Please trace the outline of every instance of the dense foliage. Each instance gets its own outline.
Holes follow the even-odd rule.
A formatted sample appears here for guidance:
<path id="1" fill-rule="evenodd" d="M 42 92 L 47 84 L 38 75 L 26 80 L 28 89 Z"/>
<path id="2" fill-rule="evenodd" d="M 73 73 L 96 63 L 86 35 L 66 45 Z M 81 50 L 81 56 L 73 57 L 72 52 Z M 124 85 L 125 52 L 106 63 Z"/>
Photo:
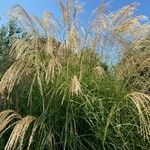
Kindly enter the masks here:
<path id="1" fill-rule="evenodd" d="M 13 20 L 10 20 L 8 24 L 9 25 L 2 25 L 0 29 L 0 65 L 1 63 L 0 68 L 0 76 L 2 76 L 6 70 L 10 65 L 12 61 L 12 59 L 13 58 L 9 57 L 9 51 L 13 42 L 13 39 L 14 41 L 16 37 L 17 39 L 20 33 L 21 35 L 21 30 L 18 28 Z"/>

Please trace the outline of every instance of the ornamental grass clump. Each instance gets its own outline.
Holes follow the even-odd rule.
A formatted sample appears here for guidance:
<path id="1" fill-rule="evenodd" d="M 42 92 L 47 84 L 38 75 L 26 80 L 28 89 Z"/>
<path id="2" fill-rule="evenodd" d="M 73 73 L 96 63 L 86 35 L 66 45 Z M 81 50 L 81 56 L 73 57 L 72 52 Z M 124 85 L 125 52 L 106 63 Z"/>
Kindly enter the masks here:
<path id="1" fill-rule="evenodd" d="M 23 24 L 26 25 L 21 27 L 25 34 L 20 38 L 16 38 L 10 50 L 10 55 L 13 59 L 13 63 L 7 70 L 1 79 L 0 84 L 0 92 L 3 98 L 2 105 L 0 109 L 0 148 L 7 150 L 23 149 L 32 150 L 38 149 L 69 150 L 76 150 L 80 149 L 87 150 L 109 149 L 124 150 L 140 149 L 144 150 L 149 148 L 150 144 L 150 96 L 143 91 L 130 89 L 127 85 L 123 75 L 129 67 L 122 68 L 122 64 L 116 63 L 116 61 L 120 61 L 125 52 L 129 50 L 131 45 L 137 47 L 137 43 L 143 41 L 143 36 L 147 36 L 149 28 L 148 22 L 140 22 L 145 16 L 135 16 L 134 11 L 138 3 L 133 3 L 115 12 L 109 13 L 105 11 L 110 3 L 102 5 L 93 12 L 89 27 L 84 30 L 80 25 L 78 15 L 82 10 L 82 6 L 78 1 L 68 0 L 64 3 L 60 0 L 57 1 L 62 15 L 60 21 L 49 12 L 44 13 L 44 18 L 39 18 L 29 14 L 19 5 L 14 5 L 11 9 L 12 13 L 9 15 L 18 23 L 18 27 Z M 142 61 L 140 66 L 148 65 L 147 61 Z M 116 65 L 112 68 L 111 64 L 114 60 Z"/>

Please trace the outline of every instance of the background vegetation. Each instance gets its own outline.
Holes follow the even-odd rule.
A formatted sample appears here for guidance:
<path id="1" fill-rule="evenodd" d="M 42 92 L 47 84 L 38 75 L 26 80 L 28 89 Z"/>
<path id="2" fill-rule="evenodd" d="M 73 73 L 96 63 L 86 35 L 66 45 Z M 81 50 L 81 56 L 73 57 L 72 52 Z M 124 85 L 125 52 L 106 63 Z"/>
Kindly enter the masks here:
<path id="1" fill-rule="evenodd" d="M 1 77 L 0 86 L 0 149 L 11 150 L 21 149 L 58 150 L 62 149 L 67 150 L 75 150 L 79 149 L 88 150 L 107 150 L 111 149 L 118 150 L 148 150 L 150 146 L 150 83 L 150 49 L 149 45 L 150 25 L 144 16 L 137 16 L 133 13 L 138 3 L 133 3 L 120 9 L 120 10 L 108 14 L 106 10 L 109 4 L 101 5 L 94 11 L 89 25 L 84 30 L 80 25 L 78 18 L 78 14 L 83 10 L 82 5 L 73 0 L 67 0 L 65 4 L 60 0 L 57 1 L 62 15 L 61 20 L 57 20 L 50 12 L 45 12 L 43 18 L 39 18 L 29 14 L 19 5 L 13 6 L 10 10 L 10 16 L 11 20 L 7 27 L 3 26 L 0 30 L 0 52 L 1 54 L 0 59 L 1 63 L 0 70 Z"/>

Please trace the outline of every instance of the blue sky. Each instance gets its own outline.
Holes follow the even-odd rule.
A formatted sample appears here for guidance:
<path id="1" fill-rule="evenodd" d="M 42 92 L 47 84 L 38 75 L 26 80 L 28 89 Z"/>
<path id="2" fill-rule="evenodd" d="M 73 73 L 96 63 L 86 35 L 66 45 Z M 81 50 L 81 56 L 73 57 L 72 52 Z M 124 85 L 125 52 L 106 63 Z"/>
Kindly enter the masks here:
<path id="1" fill-rule="evenodd" d="M 16 4 L 20 4 L 22 6 L 29 12 L 34 14 L 38 16 L 41 16 L 43 12 L 43 11 L 48 10 L 54 13 L 57 18 L 59 16 L 59 12 L 57 6 L 56 0 L 0 0 L 0 18 L 1 16 L 0 24 L 6 23 L 6 13 L 12 5 Z M 140 6 L 139 6 L 137 11 L 135 12 L 138 14 L 142 14 L 147 16 L 150 17 L 150 0 L 113 0 L 112 4 L 109 10 L 112 11 L 116 10 L 120 8 L 125 5 L 127 5 L 131 3 L 136 1 L 136 2 L 140 3 Z M 81 17 L 80 17 L 83 22 L 86 23 L 88 20 L 91 13 L 98 5 L 100 1 L 101 0 L 78 0 L 82 2 L 84 1 L 84 11 Z"/>

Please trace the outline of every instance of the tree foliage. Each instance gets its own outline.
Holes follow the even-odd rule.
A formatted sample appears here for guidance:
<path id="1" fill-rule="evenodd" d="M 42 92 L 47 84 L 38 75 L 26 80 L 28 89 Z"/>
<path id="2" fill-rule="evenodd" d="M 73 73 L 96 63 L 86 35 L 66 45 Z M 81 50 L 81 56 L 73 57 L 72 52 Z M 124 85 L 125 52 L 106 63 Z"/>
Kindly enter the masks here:
<path id="1" fill-rule="evenodd" d="M 14 21 L 12 20 L 10 20 L 8 24 L 9 25 L 2 25 L 2 27 L 0 29 L 0 65 L 1 63 L 0 68 L 0 76 L 5 72 L 10 65 L 12 60 L 11 59 L 9 56 L 9 52 L 12 45 L 13 41 L 17 36 L 17 34 L 20 34 L 18 33 L 22 31 L 18 28 L 17 27 Z"/>

